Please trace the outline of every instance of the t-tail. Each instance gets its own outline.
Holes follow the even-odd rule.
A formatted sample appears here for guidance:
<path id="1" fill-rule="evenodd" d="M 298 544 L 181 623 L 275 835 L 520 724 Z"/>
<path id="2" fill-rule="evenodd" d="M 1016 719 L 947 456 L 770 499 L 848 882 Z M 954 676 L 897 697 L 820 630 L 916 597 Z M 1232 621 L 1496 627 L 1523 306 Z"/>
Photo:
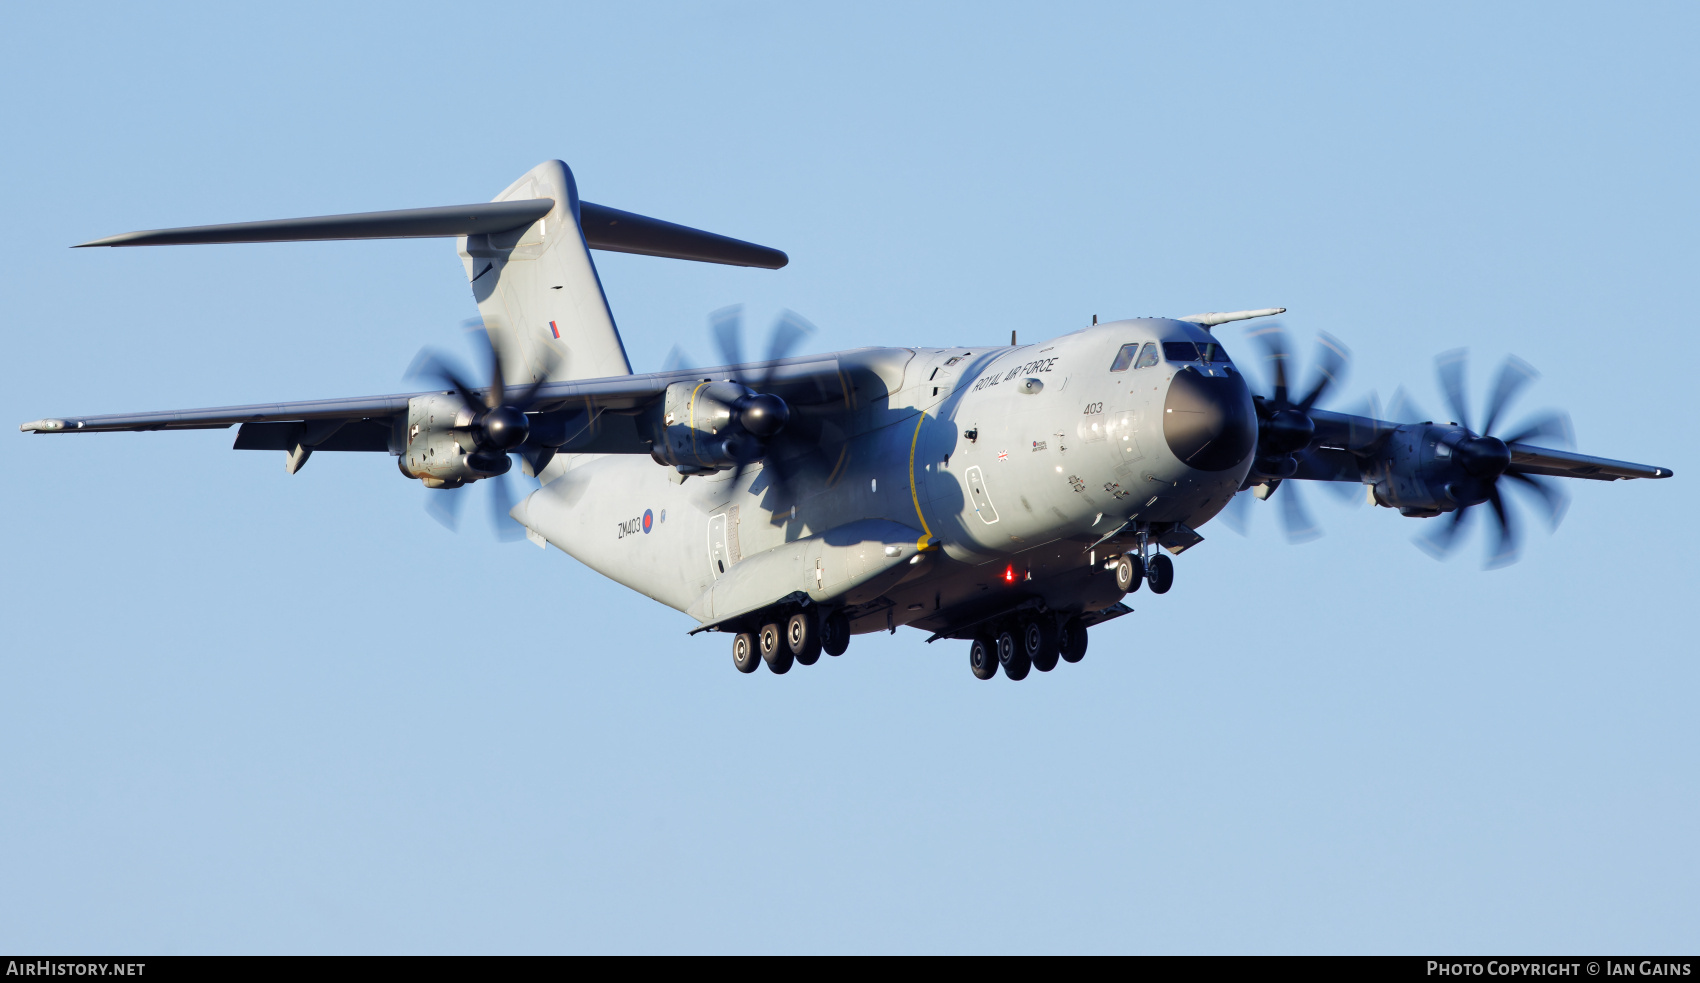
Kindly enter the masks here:
<path id="1" fill-rule="evenodd" d="M 435 237 L 455 237 L 481 317 L 503 359 L 503 376 L 510 381 L 564 381 L 631 374 L 631 368 L 589 250 L 596 249 L 777 270 L 789 261 L 782 251 L 580 200 L 572 171 L 557 159 L 536 166 L 486 203 L 180 228 L 127 233 L 80 244 L 85 247 Z"/>

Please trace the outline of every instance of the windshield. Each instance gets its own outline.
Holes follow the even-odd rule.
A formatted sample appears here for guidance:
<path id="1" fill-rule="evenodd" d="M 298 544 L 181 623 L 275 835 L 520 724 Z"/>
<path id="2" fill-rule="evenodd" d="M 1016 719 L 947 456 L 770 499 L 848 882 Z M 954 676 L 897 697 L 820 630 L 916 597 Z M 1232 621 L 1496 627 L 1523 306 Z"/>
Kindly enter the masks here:
<path id="1" fill-rule="evenodd" d="M 1215 343 L 1165 342 L 1163 346 L 1164 358 L 1170 362 L 1189 362 L 1200 361 L 1210 363 L 1231 363 L 1223 346 Z"/>

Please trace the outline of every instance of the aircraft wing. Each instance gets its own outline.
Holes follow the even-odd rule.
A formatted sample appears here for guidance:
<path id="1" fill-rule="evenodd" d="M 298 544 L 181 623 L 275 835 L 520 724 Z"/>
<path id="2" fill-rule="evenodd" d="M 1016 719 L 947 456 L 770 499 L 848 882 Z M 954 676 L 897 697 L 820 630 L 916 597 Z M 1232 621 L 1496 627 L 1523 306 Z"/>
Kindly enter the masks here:
<path id="1" fill-rule="evenodd" d="M 437 391 L 134 413 L 44 418 L 19 425 L 21 431 L 44 434 L 203 429 L 222 429 L 241 424 L 235 449 L 286 450 L 299 443 L 318 450 L 397 451 L 391 432 L 398 419 L 404 423 L 411 399 Z M 837 355 L 785 359 L 737 366 L 617 376 L 545 384 L 538 392 L 534 414 L 552 417 L 568 436 L 563 452 L 650 453 L 650 443 L 637 432 L 634 414 L 662 397 L 670 384 L 694 380 L 761 377 L 772 391 L 799 405 L 841 399 L 848 385 Z"/>
<path id="2" fill-rule="evenodd" d="M 1508 471 L 1562 477 L 1584 478 L 1607 481 L 1642 478 L 1662 478 L 1672 476 L 1673 472 L 1669 469 L 1591 456 L 1568 451 L 1541 448 L 1521 443 L 1509 444 L 1513 462 Z"/>
<path id="3" fill-rule="evenodd" d="M 1309 412 L 1317 427 L 1315 440 L 1301 457 L 1300 469 L 1293 477 L 1304 480 L 1361 481 L 1359 455 L 1374 454 L 1378 443 L 1401 424 L 1354 415 L 1313 409 Z M 1513 461 L 1507 471 L 1567 478 L 1584 478 L 1603 481 L 1671 477 L 1671 469 L 1512 442 L 1509 446 Z"/>
<path id="4" fill-rule="evenodd" d="M 43 419 L 21 424 L 20 431 L 38 433 L 75 433 L 199 429 L 223 429 L 239 423 L 285 421 L 353 420 L 386 417 L 405 412 L 412 394 L 243 405 L 211 408 Z"/>

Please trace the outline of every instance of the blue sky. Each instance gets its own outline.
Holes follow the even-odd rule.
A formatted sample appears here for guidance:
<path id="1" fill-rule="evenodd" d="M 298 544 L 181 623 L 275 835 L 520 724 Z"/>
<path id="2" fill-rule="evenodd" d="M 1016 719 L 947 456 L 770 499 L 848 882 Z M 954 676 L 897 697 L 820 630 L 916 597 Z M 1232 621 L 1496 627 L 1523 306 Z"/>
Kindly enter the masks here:
<path id="1" fill-rule="evenodd" d="M 394 392 L 421 344 L 460 348 L 458 323 L 475 312 L 448 241 L 68 250 L 68 244 L 131 229 L 484 200 L 541 159 L 566 159 L 587 199 L 781 247 L 793 263 L 778 273 L 600 254 L 597 261 L 635 367 L 657 369 L 674 344 L 708 357 L 707 312 L 742 301 L 758 324 L 791 307 L 820 326 L 812 348 L 1034 340 L 1104 318 L 1286 305 L 1294 334 L 1334 333 L 1355 352 L 1341 404 L 1402 385 L 1437 413 L 1432 356 L 1469 345 L 1476 400 L 1508 352 L 1545 373 L 1520 407 L 1569 409 L 1583 451 L 1674 467 L 1675 480 L 1577 486 L 1562 529 L 1530 536 L 1522 564 L 1483 573 L 1479 535 L 1443 564 L 1410 546 L 1418 522 L 1309 495 L 1327 537 L 1289 547 L 1262 504 L 1246 539 L 1211 523 L 1166 596 L 1134 595 L 1135 614 L 1096 631 L 1085 662 L 1019 683 L 974 680 L 961 647 L 911 633 L 859 637 L 846 656 L 783 676 L 736 674 L 724 641 L 550 550 L 492 541 L 476 517 L 453 535 L 424 515 L 424 492 L 380 456 L 321 454 L 291 477 L 277 454 L 230 451 L 233 431 L 6 439 L 0 578 L 0 950 L 76 952 L 1632 952 L 1693 950 L 1700 937 L 1700 726 L 1696 722 L 1694 364 L 1696 12 L 1681 5 L 720 5 L 41 5 L 11 10 L 0 41 L 5 215 L 0 418 Z"/>

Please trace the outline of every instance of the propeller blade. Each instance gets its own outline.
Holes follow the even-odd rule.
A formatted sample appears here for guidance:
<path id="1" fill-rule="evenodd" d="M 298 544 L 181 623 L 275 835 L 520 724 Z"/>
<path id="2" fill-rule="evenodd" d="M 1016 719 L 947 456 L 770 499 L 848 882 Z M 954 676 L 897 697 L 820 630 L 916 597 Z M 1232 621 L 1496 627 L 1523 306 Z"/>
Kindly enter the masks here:
<path id="1" fill-rule="evenodd" d="M 742 305 L 732 305 L 712 312 L 710 318 L 713 334 L 722 359 L 725 365 L 734 367 L 743 364 L 742 337 Z"/>
<path id="2" fill-rule="evenodd" d="M 1360 482 L 1352 481 L 1325 481 L 1318 483 L 1326 492 L 1344 505 L 1355 506 L 1362 505 L 1365 501 L 1364 485 Z"/>
<path id="3" fill-rule="evenodd" d="M 1559 485 L 1546 478 L 1517 472 L 1506 472 L 1501 477 L 1510 479 L 1535 492 L 1546 513 L 1547 520 L 1552 530 L 1556 531 L 1568 510 L 1569 498 Z"/>
<path id="4" fill-rule="evenodd" d="M 1436 360 L 1437 374 L 1455 423 L 1475 432 L 1469 423 L 1464 378 L 1467 355 L 1467 349 L 1456 349 L 1439 355 Z"/>
<path id="5" fill-rule="evenodd" d="M 780 518 L 780 513 L 789 511 L 796 503 L 794 476 L 795 476 L 794 462 L 776 451 L 767 455 L 763 461 L 763 474 L 767 479 L 770 492 L 768 498 L 773 504 L 766 506 L 777 522 Z"/>
<path id="6" fill-rule="evenodd" d="M 451 361 L 432 349 L 423 348 L 405 374 L 410 378 L 415 378 L 442 383 L 447 388 L 455 390 L 467 408 L 476 410 L 485 408 L 485 400 L 476 394 Z"/>
<path id="7" fill-rule="evenodd" d="M 1502 365 L 1491 397 L 1482 434 L 1491 434 L 1504 409 L 1519 392 L 1538 377 L 1539 373 L 1528 363 L 1512 354 Z"/>
<path id="8" fill-rule="evenodd" d="M 678 345 L 674 345 L 669 352 L 663 364 L 662 371 L 669 373 L 683 371 L 694 367 L 694 360 Z"/>
<path id="9" fill-rule="evenodd" d="M 1426 553 L 1437 560 L 1445 559 L 1455 545 L 1457 536 L 1465 520 L 1469 508 L 1461 508 L 1454 511 L 1448 519 L 1443 520 L 1428 534 L 1417 537 L 1413 542 Z"/>
<path id="10" fill-rule="evenodd" d="M 1389 406 L 1389 417 L 1392 422 L 1401 423 L 1414 423 L 1430 418 L 1426 412 L 1416 405 L 1402 385 L 1395 392 Z"/>
<path id="11" fill-rule="evenodd" d="M 1385 429 L 1380 425 L 1381 417 L 1381 407 L 1376 393 L 1372 391 L 1343 411 L 1355 418 L 1348 428 L 1347 449 L 1357 449 L 1366 447 L 1374 442 Z M 1371 424 L 1357 423 L 1358 419 L 1376 421 Z"/>
<path id="12" fill-rule="evenodd" d="M 1488 503 L 1492 506 L 1497 519 L 1497 533 L 1494 552 L 1490 555 L 1484 566 L 1485 569 L 1497 569 L 1516 562 L 1520 553 L 1519 537 L 1517 529 L 1510 519 L 1510 513 L 1496 485 L 1489 489 Z"/>
<path id="13" fill-rule="evenodd" d="M 1242 536 L 1247 536 L 1249 531 L 1250 505 L 1251 496 L 1243 491 L 1232 496 L 1218 516 L 1229 529 Z"/>
<path id="14" fill-rule="evenodd" d="M 1285 330 L 1278 324 L 1271 324 L 1250 332 L 1251 336 L 1257 339 L 1265 350 L 1265 359 L 1271 366 L 1272 400 L 1278 403 L 1285 403 L 1288 399 L 1288 379 L 1287 364 L 1291 356 L 1290 346 Z"/>
<path id="15" fill-rule="evenodd" d="M 464 487 L 449 489 L 428 489 L 425 507 L 427 514 L 451 531 L 457 530 L 460 511 L 465 499 Z"/>
<path id="16" fill-rule="evenodd" d="M 1572 425 L 1568 414 L 1561 412 L 1553 412 L 1542 416 L 1529 423 L 1515 435 L 1504 438 L 1505 443 L 1510 444 L 1545 438 L 1554 438 L 1560 440 L 1566 448 L 1574 445 L 1574 435 Z"/>
<path id="17" fill-rule="evenodd" d="M 501 352 L 492 337 L 485 332 L 491 343 L 489 354 L 490 370 L 489 374 L 490 384 L 486 392 L 486 408 L 491 409 L 504 404 L 506 395 L 505 381 L 503 372 Z"/>
<path id="18" fill-rule="evenodd" d="M 542 370 L 538 377 L 523 390 L 519 394 L 510 404 L 522 411 L 527 411 L 533 406 L 542 387 L 548 384 L 551 376 L 560 360 L 552 350 L 545 349 L 542 356 L 543 362 Z"/>
<path id="19" fill-rule="evenodd" d="M 1318 338 L 1317 380 L 1310 391 L 1300 402 L 1300 410 L 1309 411 L 1324 394 L 1342 378 L 1349 361 L 1349 351 L 1340 341 L 1323 332 Z"/>
<path id="20" fill-rule="evenodd" d="M 804 338 L 815 331 L 814 326 L 804 318 L 793 311 L 784 310 L 776 321 L 770 335 L 766 360 L 771 363 L 788 356 Z M 769 363 L 759 383 L 754 388 L 759 392 L 766 392 L 776 367 Z"/>
<path id="21" fill-rule="evenodd" d="M 1321 537 L 1322 531 L 1311 517 L 1302 500 L 1297 484 L 1293 482 L 1283 482 L 1287 489 L 1281 498 L 1281 515 L 1285 533 L 1290 543 L 1299 544 L 1313 541 Z"/>
<path id="22" fill-rule="evenodd" d="M 520 538 L 525 534 L 522 528 L 509 514 L 515 505 L 508 475 L 504 474 L 483 480 L 491 486 L 489 497 L 493 530 L 498 541 L 512 541 Z"/>

